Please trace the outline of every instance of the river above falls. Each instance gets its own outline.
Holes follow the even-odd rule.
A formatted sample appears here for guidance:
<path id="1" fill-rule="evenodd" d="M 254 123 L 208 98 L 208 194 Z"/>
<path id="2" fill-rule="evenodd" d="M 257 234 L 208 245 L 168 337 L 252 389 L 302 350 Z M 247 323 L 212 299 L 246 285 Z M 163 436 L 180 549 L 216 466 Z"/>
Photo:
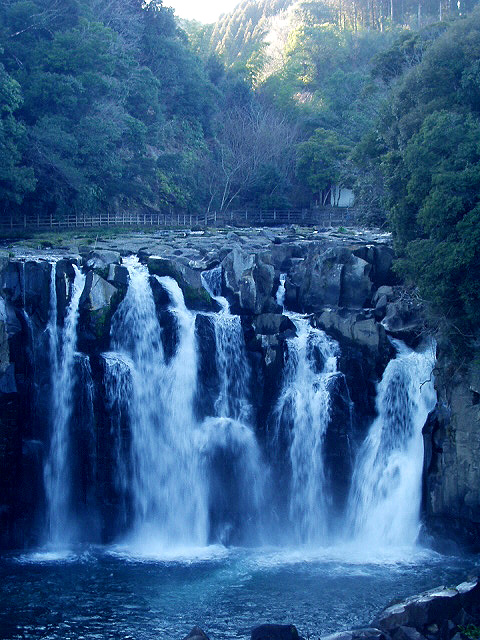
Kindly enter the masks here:
<path id="1" fill-rule="evenodd" d="M 469 574 L 478 573 L 478 558 L 470 556 L 446 556 L 422 549 L 386 551 L 358 549 L 340 546 L 318 551 L 275 549 L 229 549 L 219 546 L 168 554 L 118 546 L 108 548 L 90 547 L 72 552 L 37 552 L 3 555 L 0 560 L 0 639 L 116 639 L 149 640 L 165 638 L 182 639 L 195 624 L 204 629 L 212 640 L 224 638 L 249 638 L 252 627 L 262 623 L 295 624 L 302 636 L 315 638 L 336 631 L 369 625 L 376 614 L 394 599 L 405 597 L 442 584 L 458 584 Z"/>

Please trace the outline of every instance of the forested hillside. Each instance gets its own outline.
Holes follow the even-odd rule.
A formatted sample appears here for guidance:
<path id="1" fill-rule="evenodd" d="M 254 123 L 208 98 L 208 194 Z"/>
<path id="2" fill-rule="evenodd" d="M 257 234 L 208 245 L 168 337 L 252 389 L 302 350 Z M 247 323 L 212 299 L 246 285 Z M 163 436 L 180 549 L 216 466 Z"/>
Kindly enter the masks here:
<path id="1" fill-rule="evenodd" d="M 381 58 L 377 70 L 389 83 L 390 93 L 376 125 L 365 139 L 359 161 L 369 156 L 382 172 L 385 187 L 389 221 L 401 259 L 398 266 L 401 273 L 418 286 L 422 296 L 432 304 L 437 313 L 463 337 L 473 337 L 472 329 L 478 326 L 480 310 L 480 22 L 480 10 L 476 9 L 469 18 L 454 23 L 425 52 L 419 63 L 401 72 L 403 65 L 398 65 L 395 78 L 394 50 Z"/>
<path id="2" fill-rule="evenodd" d="M 479 284 L 480 102 L 480 12 L 462 3 L 393 1 L 292 3 L 288 0 L 245 1 L 211 28 L 186 23 L 186 31 L 180 28 L 172 11 L 156 1 L 144 6 L 139 0 L 5 0 L 0 7 L 0 215 L 5 216 L 41 213 L 60 217 L 68 212 L 140 210 L 205 211 L 242 206 L 268 208 L 331 203 L 333 185 L 354 188 L 357 205 L 364 205 L 367 221 L 391 226 L 400 256 L 399 271 L 420 286 L 420 292 L 444 318 L 457 318 L 459 331 L 468 335 L 480 312 Z"/>
<path id="3" fill-rule="evenodd" d="M 16 205 L 31 211 L 51 211 L 59 215 L 71 209 L 86 211 L 99 207 L 152 206 L 180 202 L 184 204 L 196 198 L 195 167 L 201 160 L 205 136 L 211 132 L 217 91 L 209 80 L 200 62 L 188 49 L 185 36 L 177 29 L 172 12 L 154 3 L 143 9 L 136 0 L 104 3 L 93 0 L 5 0 L 0 8 L 0 45 L 2 49 L 2 148 L 10 160 L 1 164 L 0 201 L 4 211 Z"/>

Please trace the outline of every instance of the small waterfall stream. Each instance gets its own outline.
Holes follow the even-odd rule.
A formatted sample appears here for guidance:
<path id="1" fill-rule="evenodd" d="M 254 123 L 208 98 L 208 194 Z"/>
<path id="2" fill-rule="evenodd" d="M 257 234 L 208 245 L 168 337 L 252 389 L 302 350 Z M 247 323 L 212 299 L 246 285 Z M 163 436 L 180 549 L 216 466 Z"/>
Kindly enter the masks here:
<path id="1" fill-rule="evenodd" d="M 221 305 L 221 312 L 211 316 L 214 327 L 216 350 L 216 362 L 220 385 L 219 393 L 215 403 L 215 410 L 218 417 L 234 419 L 247 425 L 251 419 L 251 406 L 248 399 L 250 371 L 245 349 L 245 344 L 240 317 L 230 313 L 228 301 L 221 294 L 221 266 L 202 274 L 204 285 L 209 294 Z"/>
<path id="2" fill-rule="evenodd" d="M 352 537 L 361 543 L 383 546 L 412 546 L 418 537 L 420 523 L 421 483 L 423 455 L 422 429 L 429 413 L 435 406 L 436 399 L 432 372 L 435 360 L 435 347 L 430 343 L 420 352 L 415 352 L 399 341 L 393 341 L 397 351 L 397 357 L 390 361 L 378 386 L 377 401 L 378 414 L 359 453 L 353 478 L 348 517 L 350 521 Z"/>
<path id="3" fill-rule="evenodd" d="M 56 289 L 56 264 L 52 263 L 51 270 L 50 313 L 47 329 L 49 333 L 52 368 L 52 407 L 51 416 L 52 420 L 50 449 L 44 472 L 44 476 L 47 504 L 47 537 L 48 543 L 56 546 L 67 545 L 74 540 L 77 533 L 74 521 L 71 514 L 71 462 L 70 457 L 71 427 L 70 422 L 73 409 L 73 393 L 75 382 L 74 370 L 77 340 L 77 327 L 80 299 L 85 283 L 85 277 L 77 267 L 73 265 L 75 275 L 71 290 L 71 298 L 66 313 L 63 329 L 58 328 L 58 319 Z"/>
<path id="4" fill-rule="evenodd" d="M 296 327 L 297 337 L 287 339 L 288 354 L 284 372 L 282 389 L 274 411 L 273 442 L 279 442 L 285 435 L 289 445 L 289 459 L 291 467 L 291 482 L 289 504 L 290 523 L 296 543 L 309 544 L 325 542 L 328 528 L 328 518 L 329 498 L 326 490 L 323 449 L 325 433 L 330 419 L 330 382 L 337 374 L 338 345 L 322 331 L 310 326 L 309 320 L 295 314 L 289 314 Z"/>
<path id="5" fill-rule="evenodd" d="M 223 542 L 228 542 L 234 519 L 237 529 L 243 528 L 244 536 L 250 541 L 259 537 L 261 507 L 264 498 L 265 480 L 265 468 L 252 425 L 253 414 L 249 396 L 250 378 L 251 372 L 246 353 L 244 336 L 240 317 L 231 314 L 228 302 L 221 294 L 222 278 L 221 266 L 203 273 L 202 278 L 206 290 L 220 305 L 221 311 L 211 316 L 214 329 L 216 352 L 215 356 L 219 385 L 218 395 L 214 403 L 215 415 L 205 419 L 202 426 L 203 449 L 215 478 L 210 484 L 210 502 L 215 502 L 215 507 L 211 511 L 214 520 L 218 520 L 216 536 Z M 240 526 L 242 517 L 249 524 Z"/>
<path id="6" fill-rule="evenodd" d="M 179 333 L 177 348 L 170 362 L 166 364 L 161 341 L 161 328 L 158 320 L 147 268 L 133 258 L 126 261 L 130 279 L 127 293 L 112 320 L 112 345 L 123 365 L 130 368 L 131 394 L 128 404 L 131 434 L 131 478 L 119 480 L 121 485 L 129 484 L 133 502 L 134 523 L 133 528 L 134 539 L 160 546 L 204 545 L 207 541 L 207 516 L 205 484 L 196 452 L 196 425 L 193 417 L 192 403 L 196 382 L 196 354 L 193 316 L 185 307 L 180 289 L 172 278 L 159 278 L 160 282 L 172 300 L 172 309 L 178 323 Z M 127 465 L 122 462 L 118 471 L 125 473 Z"/>

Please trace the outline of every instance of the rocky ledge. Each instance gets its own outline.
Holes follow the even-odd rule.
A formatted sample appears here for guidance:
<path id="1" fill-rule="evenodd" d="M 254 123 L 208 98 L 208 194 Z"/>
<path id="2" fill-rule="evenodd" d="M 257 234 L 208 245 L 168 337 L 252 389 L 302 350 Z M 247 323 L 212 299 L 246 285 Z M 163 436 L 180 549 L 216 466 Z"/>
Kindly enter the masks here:
<path id="1" fill-rule="evenodd" d="M 393 603 L 380 613 L 369 627 L 339 632 L 321 637 L 320 640 L 473 640 L 479 637 L 480 629 L 480 579 L 472 578 L 452 588 L 442 586 L 408 598 L 402 601 Z M 251 633 L 251 640 L 303 640 L 294 625 L 265 624 L 253 629 Z M 183 640 L 208 640 L 208 636 L 196 626 Z"/>

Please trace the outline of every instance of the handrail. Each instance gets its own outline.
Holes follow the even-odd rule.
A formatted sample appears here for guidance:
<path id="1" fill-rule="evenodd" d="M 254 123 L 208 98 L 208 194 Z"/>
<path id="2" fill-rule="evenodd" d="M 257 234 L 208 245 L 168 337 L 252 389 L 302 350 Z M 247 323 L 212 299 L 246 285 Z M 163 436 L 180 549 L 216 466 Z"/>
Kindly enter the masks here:
<path id="1" fill-rule="evenodd" d="M 291 224 L 302 225 L 320 225 L 325 227 L 350 226 L 357 224 L 365 209 L 358 207 L 315 207 L 308 209 L 240 209 L 218 212 L 191 213 L 183 212 L 152 212 L 148 213 L 130 212 L 115 213 L 103 212 L 88 215 L 72 213 L 58 218 L 51 214 L 26 214 L 20 217 L 8 216 L 0 218 L 0 230 L 35 230 L 87 228 L 120 227 L 136 226 L 141 227 L 193 227 L 256 226 L 278 226 Z"/>

